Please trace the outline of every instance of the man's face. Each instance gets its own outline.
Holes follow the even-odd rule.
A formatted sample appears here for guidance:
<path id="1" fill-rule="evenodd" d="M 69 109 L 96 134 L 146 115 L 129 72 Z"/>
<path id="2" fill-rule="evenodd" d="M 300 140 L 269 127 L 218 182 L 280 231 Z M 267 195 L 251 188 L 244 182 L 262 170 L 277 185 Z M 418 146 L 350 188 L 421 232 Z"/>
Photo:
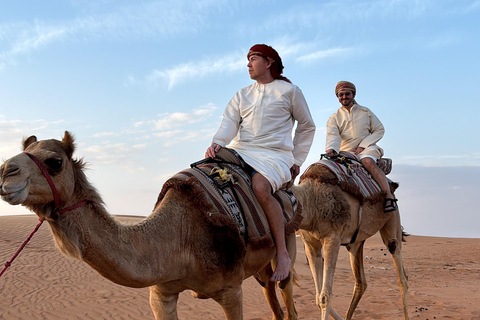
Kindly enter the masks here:
<path id="1" fill-rule="evenodd" d="M 350 90 L 342 90 L 338 92 L 337 96 L 340 103 L 345 107 L 349 107 L 353 105 L 354 95 L 352 91 Z"/>
<path id="2" fill-rule="evenodd" d="M 248 59 L 249 61 L 247 65 L 250 77 L 253 80 L 258 80 L 263 78 L 267 75 L 270 75 L 270 62 L 266 59 L 260 56 L 256 55 L 251 55 Z"/>

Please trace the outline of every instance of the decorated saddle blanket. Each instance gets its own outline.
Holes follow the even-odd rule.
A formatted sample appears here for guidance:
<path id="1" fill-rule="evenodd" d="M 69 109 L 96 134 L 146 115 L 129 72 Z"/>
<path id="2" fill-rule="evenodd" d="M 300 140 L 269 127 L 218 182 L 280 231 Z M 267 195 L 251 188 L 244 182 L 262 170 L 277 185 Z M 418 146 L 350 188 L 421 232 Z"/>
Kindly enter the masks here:
<path id="1" fill-rule="evenodd" d="M 251 187 L 251 175 L 244 170 L 250 168 L 233 149 L 223 148 L 216 155 L 214 159 L 207 158 L 191 165 L 190 169 L 183 170 L 172 177 L 164 184 L 159 199 L 166 193 L 169 187 L 176 183 L 189 183 L 206 195 L 206 200 L 210 203 L 211 207 L 206 217 L 213 223 L 218 224 L 222 221 L 236 229 L 251 246 L 253 250 L 274 245 L 267 218 Z M 274 195 L 281 205 L 285 224 L 285 231 L 287 235 L 297 231 L 302 218 L 301 213 L 301 207 L 290 190 L 277 190 Z"/>
<path id="2" fill-rule="evenodd" d="M 301 182 L 305 179 L 316 179 L 322 182 L 327 183 L 335 184 L 339 185 L 342 190 L 350 193 L 357 197 L 361 203 L 367 200 L 374 201 L 382 199 L 384 196 L 380 187 L 368 172 L 362 165 L 358 156 L 353 153 L 341 151 L 338 156 L 326 159 L 322 159 L 308 167 L 300 179 Z M 392 164 L 392 160 L 388 158 L 382 158 L 377 161 L 377 165 L 386 175 L 391 172 Z M 388 179 L 392 191 L 398 187 L 398 184 Z"/>

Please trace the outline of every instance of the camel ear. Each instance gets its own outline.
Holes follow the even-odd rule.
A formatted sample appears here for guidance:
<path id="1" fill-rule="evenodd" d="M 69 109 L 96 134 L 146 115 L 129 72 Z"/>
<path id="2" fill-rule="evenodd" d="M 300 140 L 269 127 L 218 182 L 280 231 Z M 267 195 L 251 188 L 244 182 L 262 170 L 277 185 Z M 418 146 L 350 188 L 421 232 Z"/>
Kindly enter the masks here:
<path id="1" fill-rule="evenodd" d="M 71 158 L 73 153 L 75 149 L 74 138 L 68 131 L 65 131 L 64 138 L 63 136 L 62 142 L 62 146 L 66 154 L 69 159 Z"/>
<path id="2" fill-rule="evenodd" d="M 28 146 L 37 141 L 37 137 L 33 135 L 23 140 L 22 144 L 23 146 L 23 150 L 25 150 Z"/>

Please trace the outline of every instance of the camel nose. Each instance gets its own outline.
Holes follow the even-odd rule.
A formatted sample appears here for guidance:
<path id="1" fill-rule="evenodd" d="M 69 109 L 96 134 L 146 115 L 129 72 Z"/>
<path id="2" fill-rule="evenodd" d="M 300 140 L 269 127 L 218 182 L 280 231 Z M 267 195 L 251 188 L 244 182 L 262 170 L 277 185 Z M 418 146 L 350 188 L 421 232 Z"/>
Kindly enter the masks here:
<path id="1" fill-rule="evenodd" d="M 2 181 L 7 177 L 15 175 L 20 171 L 19 167 L 11 162 L 12 161 L 7 160 L 5 163 L 0 166 L 0 182 L 4 182 Z"/>
<path id="2" fill-rule="evenodd" d="M 6 191 L 8 190 L 4 190 L 7 178 L 16 176 L 16 175 L 20 174 L 20 166 L 19 166 L 11 159 L 10 159 L 6 161 L 0 166 L 0 195 L 4 195 L 10 193 L 8 192 L 12 192 L 12 190 Z"/>

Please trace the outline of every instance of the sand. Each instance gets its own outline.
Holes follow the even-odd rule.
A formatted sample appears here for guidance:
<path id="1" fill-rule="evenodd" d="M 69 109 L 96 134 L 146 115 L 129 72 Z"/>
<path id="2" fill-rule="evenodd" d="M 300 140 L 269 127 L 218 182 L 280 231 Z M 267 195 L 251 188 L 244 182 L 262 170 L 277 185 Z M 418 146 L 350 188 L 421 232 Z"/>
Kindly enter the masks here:
<path id="1" fill-rule="evenodd" d="M 148 303 L 149 289 L 136 289 L 119 286 L 103 278 L 85 263 L 63 256 L 55 247 L 48 225 L 44 224 L 23 251 L 0 279 L 0 320 L 34 319 L 155 319 Z M 444 319 L 480 320 L 480 239 L 446 238 L 429 237 L 410 235 L 403 247 L 403 259 L 409 279 L 408 306 L 410 318 L 423 320 Z M 354 315 L 354 319 L 402 319 L 401 299 L 397 284 L 397 278 L 389 253 L 384 247 L 379 236 L 375 235 L 366 242 L 364 255 L 368 287 Z M 0 263 L 2 268 L 29 234 L 38 221 L 35 215 L 23 216 L 0 216 Z M 302 241 L 297 237 L 298 258 L 295 267 L 299 280 L 299 287 L 294 288 L 296 306 L 300 319 L 319 319 L 320 313 L 315 304 L 315 292 L 312 277 L 306 261 Z M 334 288 L 333 306 L 341 315 L 346 312 L 353 289 L 353 277 L 351 273 L 347 251 L 342 247 L 337 267 Z M 178 309 L 179 319 L 225 319 L 220 306 L 212 300 L 196 300 L 186 291 L 180 295 Z M 271 314 L 260 287 L 252 277 L 244 281 L 244 319 L 271 320 Z M 136 221 L 141 218 L 119 217 L 120 220 Z"/>

